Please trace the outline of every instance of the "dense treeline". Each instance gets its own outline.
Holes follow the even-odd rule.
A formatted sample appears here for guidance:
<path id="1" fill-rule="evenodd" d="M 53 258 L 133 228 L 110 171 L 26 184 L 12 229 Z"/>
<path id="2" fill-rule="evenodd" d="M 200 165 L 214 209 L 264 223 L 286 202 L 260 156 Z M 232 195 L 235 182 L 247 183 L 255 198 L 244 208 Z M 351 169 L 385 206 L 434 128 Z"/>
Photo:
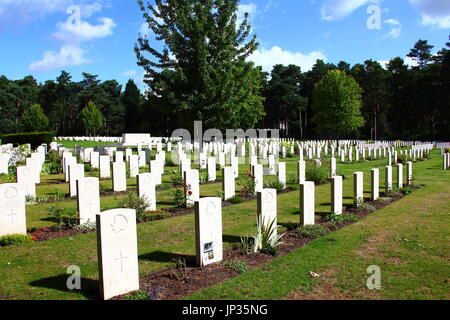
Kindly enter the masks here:
<path id="1" fill-rule="evenodd" d="M 336 65 L 318 60 L 310 72 L 302 72 L 298 66 L 275 66 L 271 73 L 271 77 L 264 89 L 266 117 L 264 121 L 264 127 L 278 127 L 283 130 L 286 136 L 309 138 L 319 138 L 323 135 L 311 121 L 314 117 L 312 93 L 315 85 L 331 70 L 338 69 L 353 77 L 362 89 L 362 104 L 361 111 L 366 124 L 349 137 L 372 139 L 399 139 L 450 140 L 450 42 L 434 56 L 431 54 L 432 46 L 425 40 L 419 40 L 408 55 L 417 63 L 417 67 L 408 67 L 403 59 L 397 57 L 389 61 L 386 70 L 376 61 L 368 60 L 361 64 L 357 64 L 352 67 L 343 60 Z"/>
<path id="2" fill-rule="evenodd" d="M 343 60 L 336 65 L 318 60 L 310 72 L 302 72 L 299 66 L 292 65 L 286 66 L 276 65 L 270 75 L 252 67 L 248 77 L 256 80 L 250 99 L 263 101 L 265 114 L 258 109 L 258 118 L 252 118 L 252 123 L 259 122 L 256 127 L 279 128 L 283 136 L 302 138 L 319 138 L 324 136 L 314 122 L 313 91 L 316 84 L 331 70 L 338 69 L 353 77 L 362 89 L 362 104 L 361 113 L 365 121 L 363 127 L 347 137 L 374 139 L 401 139 L 450 140 L 450 42 L 435 55 L 430 54 L 433 47 L 423 40 L 419 40 L 409 54 L 417 63 L 417 67 L 408 67 L 401 58 L 391 59 L 385 70 L 378 62 L 370 60 L 351 66 Z M 170 135 L 173 129 L 186 126 L 186 114 L 190 122 L 202 110 L 181 110 L 173 105 L 175 101 L 169 101 L 151 89 L 142 94 L 133 81 L 129 80 L 124 89 L 116 80 L 101 81 L 94 75 L 83 73 L 83 81 L 73 82 L 70 74 L 63 70 L 57 79 L 39 83 L 31 75 L 19 80 L 9 80 L 4 76 L 0 76 L 0 134 L 24 131 L 56 130 L 59 135 L 83 135 L 87 134 L 108 135 L 120 135 L 124 132 L 149 132 L 154 135 Z M 99 128 L 91 132 L 84 126 L 82 110 L 89 106 L 92 101 L 101 114 Z M 43 117 L 36 105 L 40 105 L 49 122 L 41 118 L 37 123 L 31 120 Z M 165 75 L 167 83 L 179 76 L 175 73 Z M 247 120 L 250 110 L 237 110 Z M 243 130 L 253 124 L 241 122 Z M 214 122 L 209 122 L 204 129 L 214 126 Z M 216 121 L 220 121 L 221 115 L 215 114 Z"/>

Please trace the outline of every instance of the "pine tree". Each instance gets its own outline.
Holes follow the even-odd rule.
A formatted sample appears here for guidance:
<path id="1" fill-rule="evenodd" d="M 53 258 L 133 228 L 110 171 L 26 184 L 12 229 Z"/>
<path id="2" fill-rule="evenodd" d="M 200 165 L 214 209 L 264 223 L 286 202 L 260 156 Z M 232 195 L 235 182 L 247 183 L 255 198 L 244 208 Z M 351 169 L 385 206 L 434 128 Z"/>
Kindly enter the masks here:
<path id="1" fill-rule="evenodd" d="M 248 42 L 247 39 L 251 32 L 247 13 L 241 24 L 237 26 L 238 0 L 155 0 L 155 7 L 149 4 L 145 7 L 143 1 L 139 0 L 138 4 L 149 27 L 157 37 L 155 39 L 164 41 L 164 48 L 160 53 L 146 36 L 140 36 L 135 47 L 138 64 L 146 70 L 145 82 L 149 85 L 150 95 L 160 98 L 164 107 L 179 115 L 180 124 L 190 128 L 194 120 L 203 120 L 203 127 L 223 129 L 236 127 L 244 123 L 248 126 L 255 125 L 264 113 L 259 91 L 253 89 L 260 86 L 260 77 L 254 77 L 254 65 L 244 60 L 256 50 L 258 45 L 255 34 Z M 246 111 L 242 115 L 240 111 L 250 109 L 260 117 L 249 124 L 246 118 Z"/>

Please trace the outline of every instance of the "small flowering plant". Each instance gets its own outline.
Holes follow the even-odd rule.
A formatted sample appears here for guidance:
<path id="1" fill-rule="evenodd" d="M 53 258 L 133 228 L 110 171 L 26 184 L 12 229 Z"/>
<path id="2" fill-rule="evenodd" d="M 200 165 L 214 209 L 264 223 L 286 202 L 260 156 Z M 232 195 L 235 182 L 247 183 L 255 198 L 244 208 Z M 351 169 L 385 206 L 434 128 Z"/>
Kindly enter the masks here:
<path id="1" fill-rule="evenodd" d="M 255 194 L 255 185 L 256 187 L 255 176 L 250 172 L 252 171 L 245 171 L 243 176 L 240 182 L 237 183 L 241 186 L 242 186 L 241 193 L 242 196 L 245 197 L 250 198 L 254 196 Z"/>

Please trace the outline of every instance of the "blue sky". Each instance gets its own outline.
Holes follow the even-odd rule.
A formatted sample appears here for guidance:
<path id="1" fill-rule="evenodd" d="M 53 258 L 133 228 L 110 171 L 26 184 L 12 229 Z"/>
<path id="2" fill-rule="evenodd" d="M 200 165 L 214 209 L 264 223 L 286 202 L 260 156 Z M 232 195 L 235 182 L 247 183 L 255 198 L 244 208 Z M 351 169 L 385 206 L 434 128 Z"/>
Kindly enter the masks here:
<path id="1" fill-rule="evenodd" d="M 333 63 L 343 60 L 353 64 L 372 59 L 382 62 L 398 56 L 404 58 L 419 38 L 428 40 L 435 48 L 435 52 L 443 47 L 450 34 L 450 0 L 241 0 L 239 8 L 240 13 L 249 12 L 251 23 L 260 43 L 260 47 L 250 59 L 269 72 L 274 64 L 297 64 L 305 71 L 309 70 L 317 58 Z M 98 75 L 101 80 L 116 79 L 123 84 L 131 77 L 141 86 L 143 70 L 136 65 L 136 59 L 133 49 L 139 31 L 147 33 L 142 15 L 135 0 L 0 0 L 0 73 L 11 79 L 19 79 L 29 74 L 37 78 L 39 82 L 56 78 L 62 69 L 70 72 L 75 81 L 82 80 L 82 71 Z"/>

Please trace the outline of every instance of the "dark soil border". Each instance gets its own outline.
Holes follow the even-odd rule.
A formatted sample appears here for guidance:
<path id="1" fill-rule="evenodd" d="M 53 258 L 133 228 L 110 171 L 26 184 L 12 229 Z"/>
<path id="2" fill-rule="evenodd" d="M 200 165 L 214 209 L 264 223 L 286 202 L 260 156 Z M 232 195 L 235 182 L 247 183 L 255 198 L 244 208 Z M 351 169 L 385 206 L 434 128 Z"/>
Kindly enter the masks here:
<path id="1" fill-rule="evenodd" d="M 309 237 L 304 237 L 293 231 L 287 231 L 283 232 L 282 244 L 279 247 L 280 251 L 279 255 L 273 256 L 262 253 L 243 255 L 237 245 L 223 252 L 223 261 L 219 263 L 214 264 L 201 268 L 195 266 L 195 256 L 187 257 L 186 261 L 187 265 L 186 268 L 178 269 L 175 266 L 140 277 L 140 290 L 148 292 L 151 299 L 158 300 L 177 300 L 200 291 L 204 289 L 235 277 L 240 274 L 227 266 L 224 263 L 238 260 L 245 263 L 250 271 L 267 263 L 284 256 L 291 252 L 308 244 L 317 239 Z M 390 205 L 406 196 L 402 193 L 393 193 L 388 195 L 387 201 L 371 201 L 367 200 L 363 203 L 376 209 L 373 211 L 367 208 L 345 208 L 342 213 L 352 214 L 358 217 L 358 221 L 364 218 L 380 209 Z M 356 222 L 346 222 L 335 226 L 329 231 L 333 232 Z M 316 217 L 316 224 L 322 224 L 326 223 L 325 217 Z M 133 292 L 128 294 L 115 297 L 110 300 L 124 300 Z M 413 187 L 414 191 L 420 187 Z"/>
<path id="2" fill-rule="evenodd" d="M 91 232 L 95 232 L 95 229 L 81 229 L 76 227 L 72 228 L 64 226 L 53 226 L 49 227 L 35 228 L 29 229 L 28 234 L 31 235 L 34 241 L 41 242 L 49 240 L 90 233 Z M 140 222 L 138 223 L 146 223 L 157 220 L 163 220 L 194 213 L 194 208 L 184 208 L 173 207 L 169 208 L 163 208 L 164 211 L 170 214 L 165 216 L 162 212 L 153 212 L 148 216 L 148 220 Z M 245 200 L 240 203 L 222 202 L 222 207 L 225 207 L 239 204 L 257 199 L 255 197 L 251 197 L 247 198 L 242 198 Z M 128 191 L 135 190 L 137 189 L 130 189 L 124 192 L 110 192 L 109 195 L 126 195 Z M 287 188 L 277 193 L 280 194 L 296 191 L 292 188 Z M 55 202 L 56 200 L 50 201 L 47 203 Z M 67 198 L 72 200 L 75 198 Z"/>

